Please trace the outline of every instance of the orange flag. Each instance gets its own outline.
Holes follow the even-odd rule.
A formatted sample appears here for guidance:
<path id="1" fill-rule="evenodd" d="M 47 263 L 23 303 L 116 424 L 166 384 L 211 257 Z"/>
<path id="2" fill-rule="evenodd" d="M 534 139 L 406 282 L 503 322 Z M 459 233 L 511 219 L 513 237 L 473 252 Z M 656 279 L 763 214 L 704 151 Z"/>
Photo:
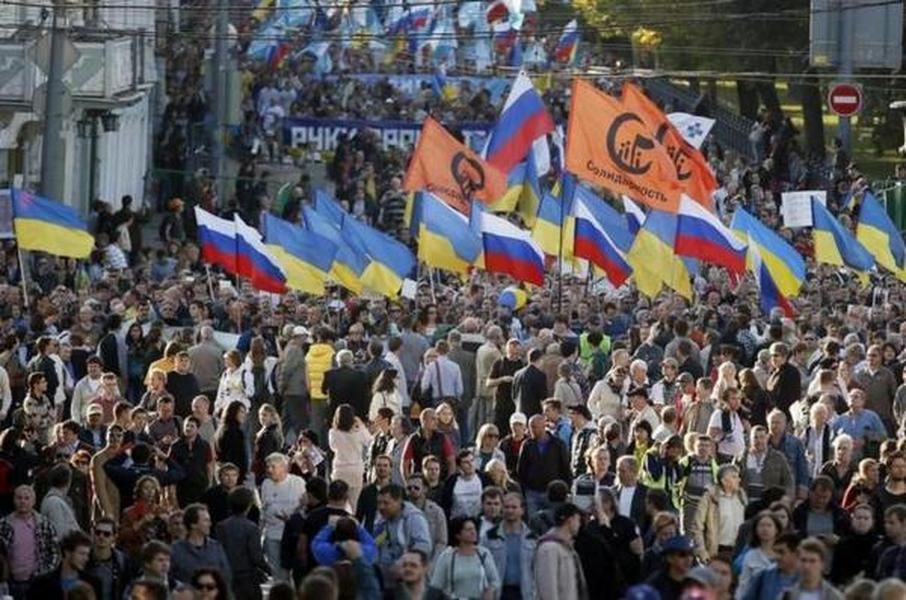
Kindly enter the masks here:
<path id="1" fill-rule="evenodd" d="M 624 83 L 622 97 L 624 105 L 633 107 L 634 111 L 641 117 L 654 137 L 666 150 L 674 166 L 677 179 L 683 191 L 691 198 L 713 212 L 714 208 L 712 195 L 717 186 L 715 177 L 701 152 L 687 143 L 677 129 L 669 120 L 662 110 L 636 86 L 630 83 Z"/>
<path id="2" fill-rule="evenodd" d="M 404 180 L 404 190 L 409 191 L 428 190 L 464 214 L 470 214 L 470 199 L 476 198 L 488 204 L 503 196 L 507 186 L 506 175 L 481 159 L 478 155 L 456 139 L 432 118 L 427 117 Z"/>
<path id="3" fill-rule="evenodd" d="M 574 82 L 569 116 L 566 161 L 566 168 L 579 177 L 599 186 L 607 188 L 618 194 L 624 194 L 657 209 L 673 213 L 677 212 L 681 190 L 670 158 L 664 149 L 654 138 L 641 117 L 633 108 L 601 91 L 585 81 L 576 78 Z"/>

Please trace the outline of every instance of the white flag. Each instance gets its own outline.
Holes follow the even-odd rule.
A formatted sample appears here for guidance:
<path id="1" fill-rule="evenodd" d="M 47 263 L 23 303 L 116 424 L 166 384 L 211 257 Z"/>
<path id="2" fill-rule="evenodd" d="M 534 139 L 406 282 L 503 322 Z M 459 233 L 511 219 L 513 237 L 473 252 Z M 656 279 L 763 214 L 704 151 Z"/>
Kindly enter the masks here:
<path id="1" fill-rule="evenodd" d="M 716 121 L 712 119 L 680 112 L 667 114 L 668 118 L 687 142 L 696 148 L 700 148 Z"/>

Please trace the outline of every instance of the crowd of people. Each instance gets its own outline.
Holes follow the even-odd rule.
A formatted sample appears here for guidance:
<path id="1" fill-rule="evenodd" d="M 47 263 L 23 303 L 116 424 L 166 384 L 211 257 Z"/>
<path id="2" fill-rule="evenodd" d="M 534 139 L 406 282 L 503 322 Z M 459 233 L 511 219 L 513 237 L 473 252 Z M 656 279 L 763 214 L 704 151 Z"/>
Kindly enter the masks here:
<path id="1" fill-rule="evenodd" d="M 330 186 L 349 212 L 411 245 L 401 182 L 409 152 L 385 147 L 368 131 L 340 139 L 334 153 L 301 159 L 298 186 L 277 199 L 266 166 L 282 115 L 416 119 L 433 113 L 455 129 L 456 122 L 494 119 L 499 108 L 482 88 L 445 100 L 430 90 L 407 96 L 384 81 L 317 80 L 244 64 L 245 122 L 237 139 L 241 175 L 228 198 L 217 199 L 206 171 L 183 175 L 208 104 L 198 80 L 203 43 L 172 47 L 170 100 L 158 144 L 158 163 L 180 174 L 161 181 L 162 210 L 149 237 L 148 212 L 124 198 L 118 211 L 101 202 L 91 220 L 98 248 L 86 262 L 33 255 L 24 276 L 13 245 L 5 248 L 0 273 L 0 593 L 19 599 L 429 598 L 576 600 L 599 598 L 646 600 L 900 599 L 906 597 L 906 331 L 902 284 L 876 273 L 868 286 L 844 270 L 814 264 L 809 233 L 781 228 L 778 194 L 789 189 L 827 189 L 829 206 L 849 225 L 868 182 L 840 149 L 828 163 L 801 156 L 792 122 L 765 113 L 752 137 L 752 156 L 739 156 L 709 139 L 702 148 L 720 183 L 716 203 L 723 218 L 742 206 L 788 238 L 808 260 L 809 274 L 792 316 L 762 311 L 752 281 L 731 282 L 722 270 L 704 264 L 695 276 L 694 302 L 668 292 L 649 300 L 632 287 L 593 286 L 585 278 L 549 275 L 548 286 L 526 290 L 527 302 L 518 309 L 497 301 L 510 280 L 482 272 L 420 281 L 414 298 L 359 297 L 331 285 L 323 297 L 263 294 L 202 264 L 188 208 L 197 204 L 222 215 L 238 211 L 255 226 L 269 210 L 295 222 L 317 183 L 306 161 L 324 162 Z M 565 84 L 543 92 L 556 121 L 564 120 L 569 99 Z"/>

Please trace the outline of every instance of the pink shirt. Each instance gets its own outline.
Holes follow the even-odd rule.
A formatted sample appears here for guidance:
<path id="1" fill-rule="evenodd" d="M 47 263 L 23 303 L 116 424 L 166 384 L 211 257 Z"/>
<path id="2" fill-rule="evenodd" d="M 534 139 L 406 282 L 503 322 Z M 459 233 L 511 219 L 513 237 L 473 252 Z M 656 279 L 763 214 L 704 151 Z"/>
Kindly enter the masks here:
<path id="1" fill-rule="evenodd" d="M 8 554 L 11 577 L 13 581 L 28 581 L 38 568 L 36 525 L 35 518 L 31 514 L 26 518 L 21 518 L 15 515 L 10 520 L 13 530 L 13 535 Z"/>

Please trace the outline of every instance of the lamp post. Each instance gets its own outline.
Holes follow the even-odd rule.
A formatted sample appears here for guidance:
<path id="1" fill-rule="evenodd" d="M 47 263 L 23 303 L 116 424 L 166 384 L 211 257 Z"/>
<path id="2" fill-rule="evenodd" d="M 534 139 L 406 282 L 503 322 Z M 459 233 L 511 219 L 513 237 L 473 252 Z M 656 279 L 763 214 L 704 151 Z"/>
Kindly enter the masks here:
<path id="1" fill-rule="evenodd" d="M 102 127 L 104 132 L 116 132 L 119 127 L 119 116 L 110 111 L 102 109 L 85 109 L 82 119 L 76 122 L 77 133 L 78 137 L 89 140 L 89 157 L 88 208 L 94 202 L 97 188 L 98 146 L 98 140 L 100 136 L 100 128 Z"/>

